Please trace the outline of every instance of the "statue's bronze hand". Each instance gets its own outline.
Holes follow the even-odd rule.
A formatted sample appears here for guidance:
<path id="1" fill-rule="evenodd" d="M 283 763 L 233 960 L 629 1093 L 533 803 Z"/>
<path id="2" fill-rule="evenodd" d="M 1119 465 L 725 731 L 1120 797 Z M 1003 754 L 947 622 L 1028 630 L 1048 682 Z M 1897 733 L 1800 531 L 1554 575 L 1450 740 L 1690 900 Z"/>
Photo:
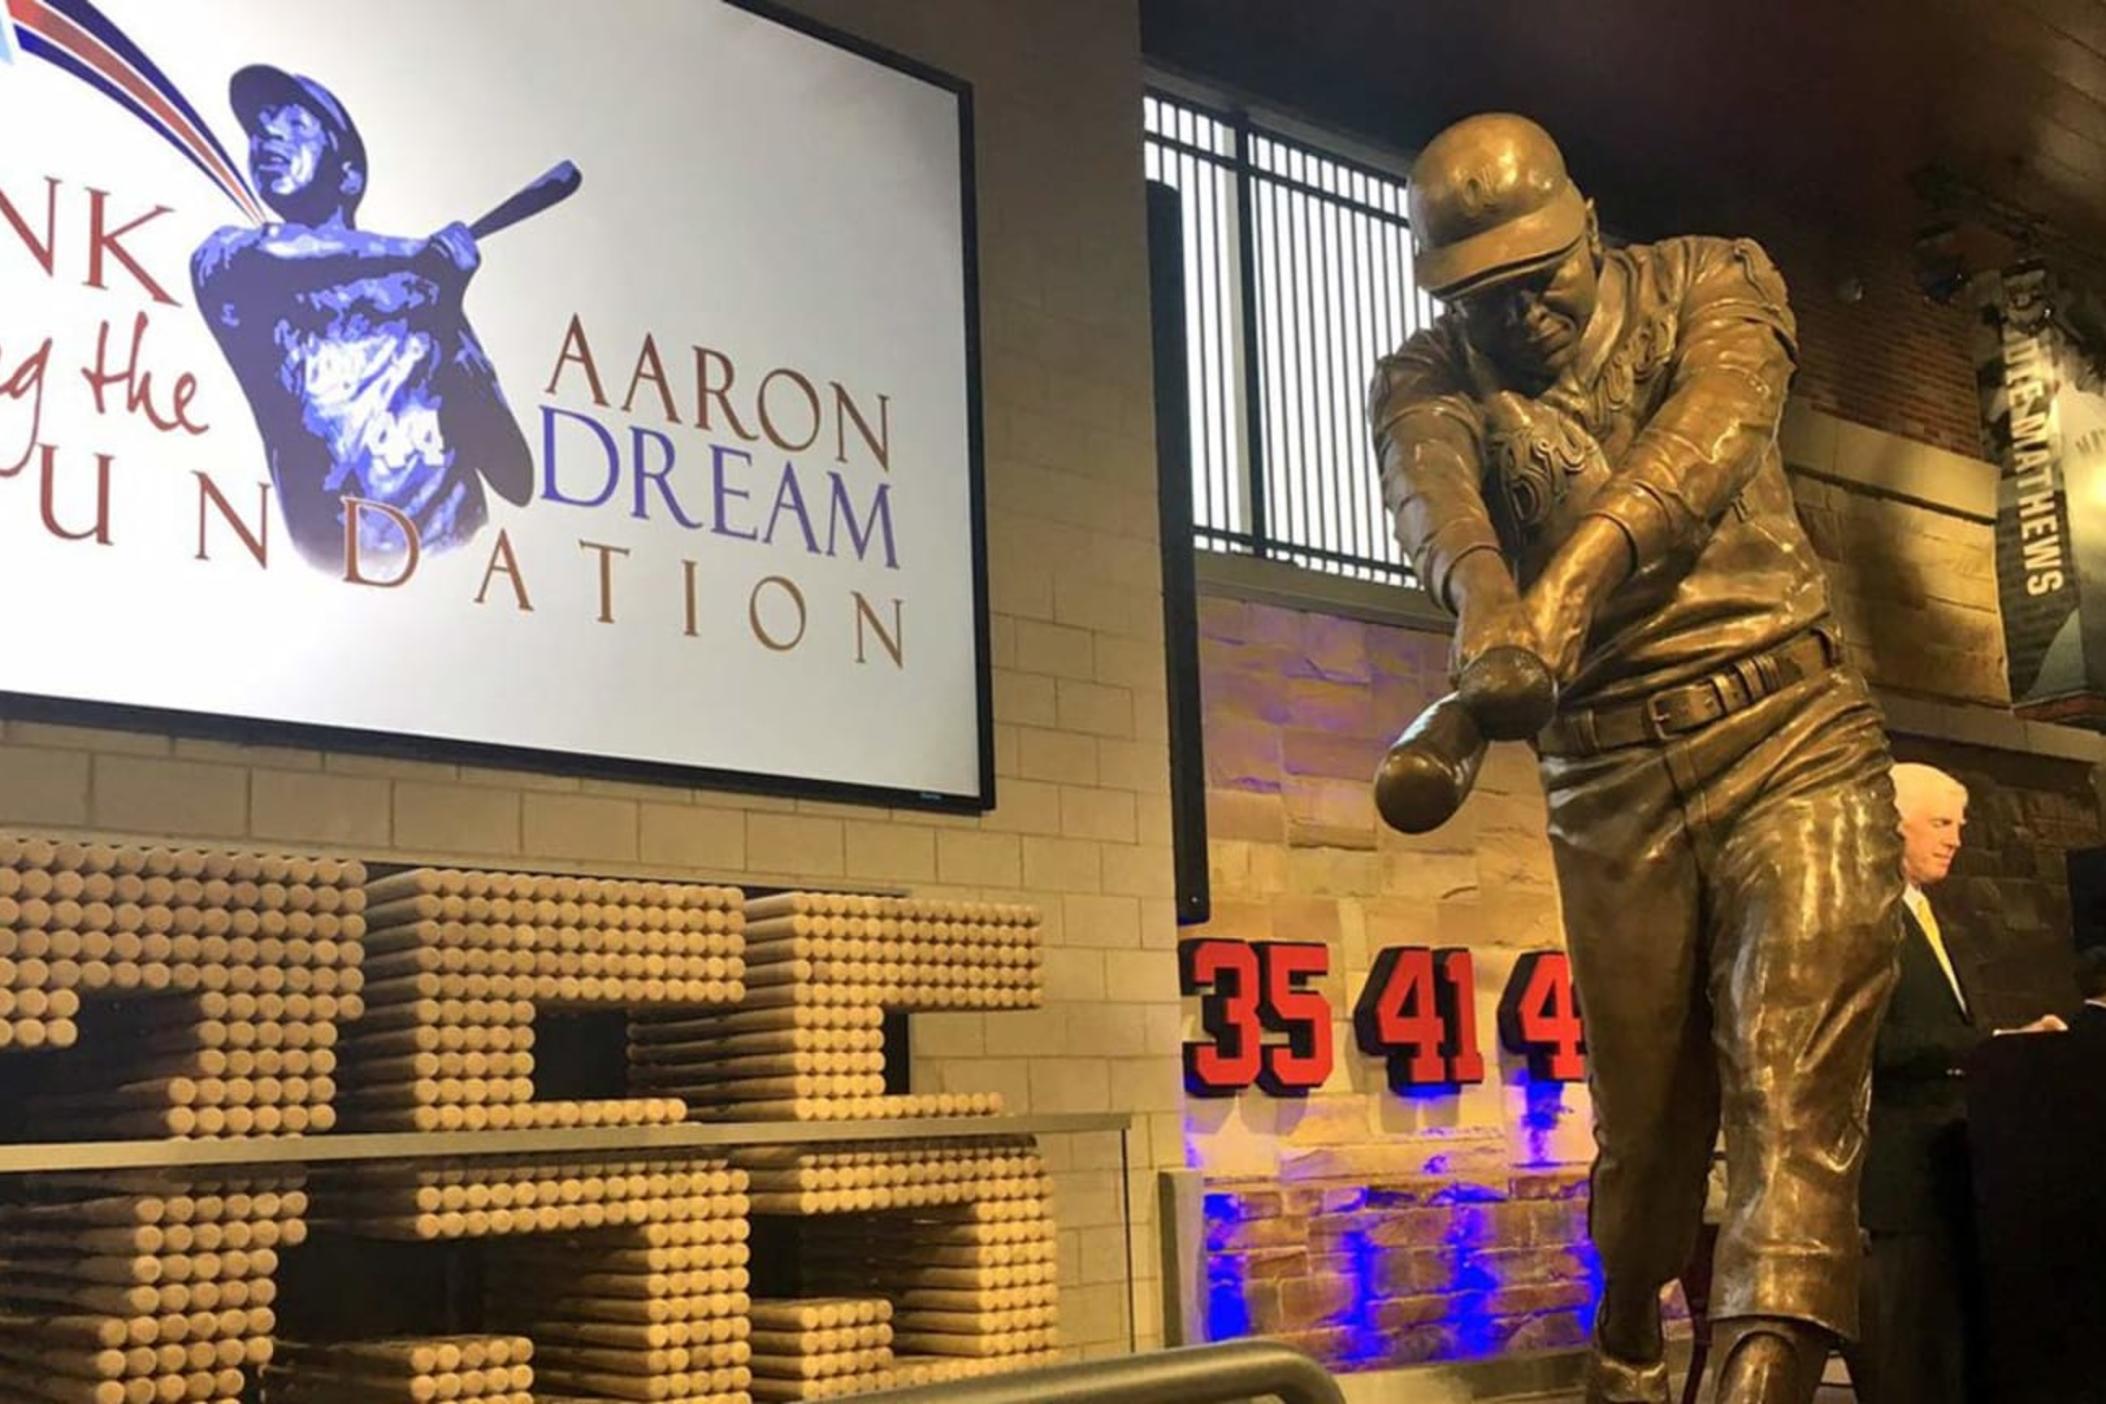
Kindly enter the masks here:
<path id="1" fill-rule="evenodd" d="M 1521 601 L 1464 611 L 1455 636 L 1453 680 L 1462 704 L 1469 707 L 1488 739 L 1519 740 L 1535 734 L 1549 719 L 1556 701 L 1555 683 L 1541 656 L 1540 645 Z"/>
<path id="2" fill-rule="evenodd" d="M 1553 718 L 1557 700 L 1557 683 L 1550 664 L 1532 647 L 1508 645 L 1486 650 L 1463 667 L 1456 677 L 1456 693 L 1488 740 L 1519 740 L 1534 736 Z"/>

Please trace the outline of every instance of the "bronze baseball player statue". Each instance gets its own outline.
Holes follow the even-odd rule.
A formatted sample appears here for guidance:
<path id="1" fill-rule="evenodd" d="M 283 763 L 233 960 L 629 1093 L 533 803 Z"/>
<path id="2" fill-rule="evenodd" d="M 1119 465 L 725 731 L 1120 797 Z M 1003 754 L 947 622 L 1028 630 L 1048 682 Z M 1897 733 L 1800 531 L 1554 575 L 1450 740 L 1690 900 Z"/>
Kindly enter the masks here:
<path id="1" fill-rule="evenodd" d="M 1447 303 L 1447 314 L 1382 361 L 1370 395 L 1370 418 L 1396 532 L 1427 591 L 1455 615 L 1455 690 L 1399 739 L 1376 782 L 1387 819 L 1410 831 L 1437 826 L 1464 798 L 1486 738 L 1535 738 L 1568 938 L 1586 1024 L 1597 1131 L 1590 1227 L 1605 1271 L 1587 1400 L 1666 1401 L 1659 1304 L 1693 1251 L 1715 1137 L 1724 1129 L 1729 1190 L 1716 1264 L 1713 1316 L 1730 1335 L 1720 1372 L 1720 1401 L 1810 1401 L 1832 1340 L 1855 1333 L 1859 1252 L 1857 1202 L 1872 1047 L 1896 967 L 1899 846 L 1883 721 L 1861 678 L 1844 664 L 1822 569 L 1797 519 L 1775 438 L 1794 364 L 1795 330 L 1782 279 L 1754 242 L 1693 237 L 1609 250 L 1550 136 L 1524 117 L 1484 114 L 1443 131 L 1414 164 L 1409 203 L 1421 284 Z"/>

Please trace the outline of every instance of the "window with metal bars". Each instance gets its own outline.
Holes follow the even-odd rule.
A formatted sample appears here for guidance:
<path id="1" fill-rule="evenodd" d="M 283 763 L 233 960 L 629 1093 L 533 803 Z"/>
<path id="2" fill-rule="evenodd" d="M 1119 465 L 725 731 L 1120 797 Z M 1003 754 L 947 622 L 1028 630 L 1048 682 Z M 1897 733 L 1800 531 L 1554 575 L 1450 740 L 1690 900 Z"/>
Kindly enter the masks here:
<path id="1" fill-rule="evenodd" d="M 1410 583 L 1413 577 L 1389 530 L 1365 415 L 1366 392 L 1377 360 L 1438 314 L 1436 305 L 1415 285 L 1403 179 L 1228 112 L 1152 90 L 1144 100 L 1145 175 L 1177 190 L 1182 212 L 1194 528 L 1197 544 L 1205 549 L 1256 556 L 1365 580 Z"/>

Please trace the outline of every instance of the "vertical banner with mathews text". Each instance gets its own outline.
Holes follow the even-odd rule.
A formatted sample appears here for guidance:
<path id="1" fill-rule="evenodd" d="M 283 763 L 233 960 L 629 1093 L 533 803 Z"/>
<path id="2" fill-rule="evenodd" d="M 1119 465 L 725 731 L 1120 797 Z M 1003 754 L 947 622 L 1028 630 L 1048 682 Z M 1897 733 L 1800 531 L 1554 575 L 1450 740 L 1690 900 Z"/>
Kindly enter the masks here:
<path id="1" fill-rule="evenodd" d="M 2097 373 L 2056 314 L 2057 287 L 2049 271 L 2034 262 L 1981 276 L 1975 287 L 1980 311 L 1976 360 L 1986 438 L 2000 468 L 1995 534 L 1997 574 L 2013 705 L 2024 715 L 2093 726 L 2106 719 L 2106 679 L 2098 675 L 2106 654 L 2088 635 L 2106 626 L 2106 569 L 2106 398 Z"/>
<path id="2" fill-rule="evenodd" d="M 968 92 L 961 83 L 753 2 L 640 0 L 595 7 L 471 0 L 293 7 L 264 0 L 0 0 L 0 592 L 9 626 L 0 683 L 15 705 L 349 744 L 394 744 L 668 780 L 742 782 L 887 802 L 973 808 L 991 803 Z"/>

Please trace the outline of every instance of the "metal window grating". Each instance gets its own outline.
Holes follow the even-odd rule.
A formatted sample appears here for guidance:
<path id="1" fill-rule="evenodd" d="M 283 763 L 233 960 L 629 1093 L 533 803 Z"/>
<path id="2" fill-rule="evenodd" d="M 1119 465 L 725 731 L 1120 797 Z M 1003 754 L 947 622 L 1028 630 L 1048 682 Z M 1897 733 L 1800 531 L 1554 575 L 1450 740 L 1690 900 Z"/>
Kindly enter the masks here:
<path id="1" fill-rule="evenodd" d="M 1204 549 L 1260 556 L 1359 579 L 1408 582 L 1413 578 L 1390 533 L 1365 418 L 1365 393 L 1377 359 L 1433 318 L 1438 310 L 1414 281 L 1404 185 L 1396 176 L 1327 152 L 1235 115 L 1153 91 L 1144 100 L 1144 163 L 1146 176 L 1178 190 L 1183 213 L 1195 536 Z"/>

